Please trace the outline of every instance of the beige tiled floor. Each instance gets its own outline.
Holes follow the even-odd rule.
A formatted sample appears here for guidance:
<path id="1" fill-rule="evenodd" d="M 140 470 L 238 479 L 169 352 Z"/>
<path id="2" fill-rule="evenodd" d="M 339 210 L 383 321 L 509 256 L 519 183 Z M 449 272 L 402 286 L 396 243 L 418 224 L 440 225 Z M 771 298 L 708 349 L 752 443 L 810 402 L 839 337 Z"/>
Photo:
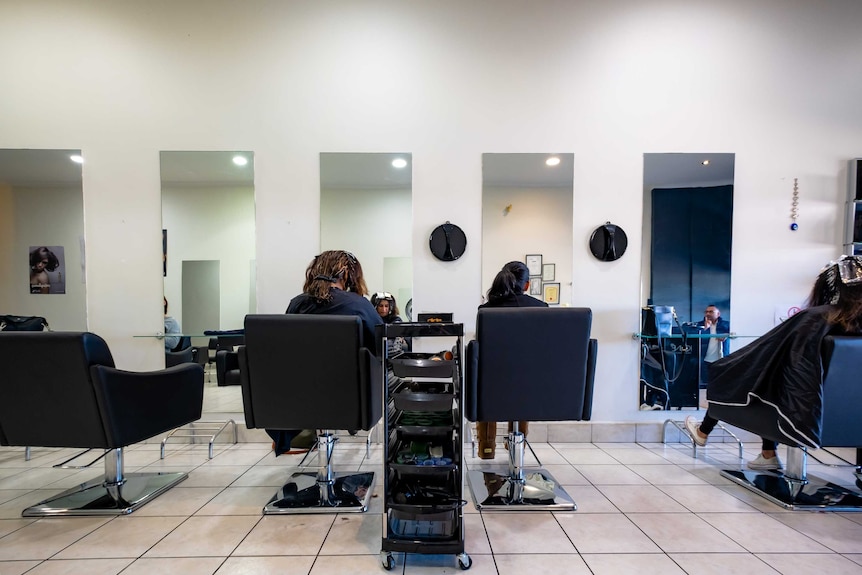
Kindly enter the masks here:
<path id="1" fill-rule="evenodd" d="M 729 444 L 710 445 L 694 461 L 687 446 L 625 443 L 556 443 L 534 445 L 543 462 L 579 504 L 577 512 L 478 513 L 471 503 L 465 507 L 466 548 L 474 561 L 470 573 L 509 575 L 552 574 L 759 574 L 862 573 L 862 514 L 787 512 L 719 476 L 720 467 L 736 462 L 736 448 Z M 298 455 L 274 458 L 267 444 L 244 443 L 216 447 L 216 457 L 208 461 L 206 446 L 169 446 L 167 459 L 160 461 L 158 444 L 138 444 L 127 451 L 127 470 L 189 470 L 188 480 L 126 517 L 22 519 L 19 512 L 30 504 L 100 474 L 101 470 L 78 471 L 54 469 L 50 466 L 68 456 L 68 450 L 34 449 L 32 461 L 25 463 L 22 449 L 0 448 L 0 575 L 119 574 L 197 575 L 284 574 L 383 574 L 379 559 L 383 519 L 382 493 L 379 479 L 370 511 L 366 514 L 261 516 L 261 509 L 299 460 Z M 395 573 L 432 574 L 460 572 L 453 556 L 397 555 Z M 380 446 L 375 446 L 367 459 L 362 444 L 343 443 L 336 448 L 336 466 L 382 471 Z M 808 471 L 853 486 L 852 473 L 811 465 Z M 480 467 L 467 448 L 467 467 Z"/>

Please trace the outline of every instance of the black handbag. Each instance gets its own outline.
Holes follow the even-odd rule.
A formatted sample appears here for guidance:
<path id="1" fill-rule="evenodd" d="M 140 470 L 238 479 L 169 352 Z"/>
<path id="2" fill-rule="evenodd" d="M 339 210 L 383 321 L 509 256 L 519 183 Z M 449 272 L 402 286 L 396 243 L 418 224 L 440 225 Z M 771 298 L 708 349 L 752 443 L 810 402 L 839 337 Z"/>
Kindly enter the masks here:
<path id="1" fill-rule="evenodd" d="M 41 331 L 50 330 L 48 323 L 44 317 L 32 316 L 27 317 L 23 316 L 5 315 L 0 315 L 0 331 Z"/>

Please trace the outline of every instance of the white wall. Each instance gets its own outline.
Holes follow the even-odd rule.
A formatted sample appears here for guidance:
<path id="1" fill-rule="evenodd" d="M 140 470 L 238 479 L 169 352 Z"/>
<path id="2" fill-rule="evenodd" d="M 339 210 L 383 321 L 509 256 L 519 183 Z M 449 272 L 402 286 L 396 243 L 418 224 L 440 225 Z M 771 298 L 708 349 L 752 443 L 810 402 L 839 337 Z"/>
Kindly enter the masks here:
<path id="1" fill-rule="evenodd" d="M 167 186 L 162 189 L 162 224 L 167 231 L 168 248 L 167 275 L 164 279 L 165 295 L 169 302 L 169 314 L 180 320 L 183 316 L 182 303 L 182 262 L 188 260 L 219 260 L 220 325 L 209 329 L 241 329 L 245 315 L 255 310 L 249 310 L 250 263 L 255 257 L 255 222 L 254 189 L 249 187 L 175 187 Z"/>
<path id="2" fill-rule="evenodd" d="M 481 295 L 486 296 L 495 276 L 505 264 L 511 261 L 525 261 L 526 254 L 542 254 L 544 264 L 555 263 L 555 283 L 560 283 L 560 303 L 588 307 L 589 302 L 572 302 L 572 209 L 572 190 L 568 188 L 531 188 L 485 187 L 482 198 L 482 272 Z M 510 205 L 512 209 L 506 213 L 505 208 Z"/>
<path id="3" fill-rule="evenodd" d="M 0 257 L 0 314 L 45 317 L 53 331 L 80 331 L 87 330 L 86 287 L 83 281 L 81 240 L 84 236 L 83 201 L 81 187 L 17 187 L 3 186 L 0 190 L 0 227 L 5 228 L 0 241 L 3 253 Z M 64 253 L 65 293 L 31 295 L 29 289 L 29 249 L 36 246 L 62 246 Z M 57 271 L 49 274 L 55 284 Z"/>
<path id="4" fill-rule="evenodd" d="M 0 52 L 15 56 L 1 59 L 0 148 L 81 148 L 85 157 L 83 177 L 87 245 L 89 327 L 107 338 L 120 366 L 131 370 L 159 366 L 162 343 L 130 337 L 161 330 L 161 289 L 159 150 L 254 150 L 259 311 L 281 313 L 319 246 L 319 152 L 330 150 L 365 152 L 397 149 L 412 152 L 414 297 L 416 309 L 449 309 L 471 326 L 481 291 L 481 220 L 482 152 L 574 152 L 573 269 L 578 277 L 571 298 L 594 308 L 594 334 L 600 341 L 594 410 L 595 420 L 647 420 L 665 415 L 636 412 L 637 368 L 637 344 L 630 336 L 638 327 L 643 153 L 711 150 L 736 153 L 732 300 L 738 333 L 759 333 L 772 326 L 772 300 L 802 298 L 813 271 L 840 253 L 847 160 L 862 152 L 861 75 L 862 3 L 856 1 L 727 0 L 723 2 L 612 0 L 579 2 L 498 0 L 416 2 L 335 0 L 185 1 L 44 0 L 0 5 Z M 631 231 L 630 255 L 610 264 L 596 261 L 584 247 L 592 229 L 609 220 Z M 468 252 L 454 263 L 437 262 L 426 250 L 430 230 L 449 219 L 468 233 Z M 788 231 L 793 177 L 800 183 L 800 231 Z"/>
<path id="5" fill-rule="evenodd" d="M 354 253 L 360 262 L 369 292 L 388 291 L 397 295 L 405 290 L 409 293 L 412 288 L 412 277 L 405 277 L 396 270 L 411 268 L 397 265 L 389 274 L 384 274 L 385 258 L 410 258 L 412 254 L 412 201 L 410 189 L 327 189 L 320 192 L 320 251 L 342 249 Z M 291 298 L 302 291 L 304 275 L 299 275 Z M 396 297 L 396 302 L 403 313 L 407 300 Z"/>

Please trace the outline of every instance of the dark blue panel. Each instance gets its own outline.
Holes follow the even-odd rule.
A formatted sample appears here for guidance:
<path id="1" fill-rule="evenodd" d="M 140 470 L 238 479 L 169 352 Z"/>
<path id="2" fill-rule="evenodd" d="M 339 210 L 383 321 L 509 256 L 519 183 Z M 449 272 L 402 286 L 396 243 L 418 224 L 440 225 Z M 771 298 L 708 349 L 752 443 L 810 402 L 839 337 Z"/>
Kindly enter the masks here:
<path id="1" fill-rule="evenodd" d="M 681 322 L 701 320 L 705 306 L 711 304 L 717 305 L 725 319 L 730 320 L 730 282 L 733 186 L 719 186 L 706 188 L 652 189 L 652 231 L 651 300 L 656 305 L 674 305 Z"/>

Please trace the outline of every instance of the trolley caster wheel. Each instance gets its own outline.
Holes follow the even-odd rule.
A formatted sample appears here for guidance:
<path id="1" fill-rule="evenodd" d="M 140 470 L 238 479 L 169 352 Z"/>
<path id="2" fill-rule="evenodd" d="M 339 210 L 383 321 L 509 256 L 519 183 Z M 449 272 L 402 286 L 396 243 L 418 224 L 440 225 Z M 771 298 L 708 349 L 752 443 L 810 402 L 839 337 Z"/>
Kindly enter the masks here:
<path id="1" fill-rule="evenodd" d="M 390 552 L 381 552 L 380 557 L 382 565 L 385 570 L 390 571 L 394 568 L 396 563 L 394 558 Z"/>
<path id="2" fill-rule="evenodd" d="M 472 560 L 467 553 L 462 553 L 457 556 L 458 564 L 461 570 L 468 570 L 472 565 Z"/>

